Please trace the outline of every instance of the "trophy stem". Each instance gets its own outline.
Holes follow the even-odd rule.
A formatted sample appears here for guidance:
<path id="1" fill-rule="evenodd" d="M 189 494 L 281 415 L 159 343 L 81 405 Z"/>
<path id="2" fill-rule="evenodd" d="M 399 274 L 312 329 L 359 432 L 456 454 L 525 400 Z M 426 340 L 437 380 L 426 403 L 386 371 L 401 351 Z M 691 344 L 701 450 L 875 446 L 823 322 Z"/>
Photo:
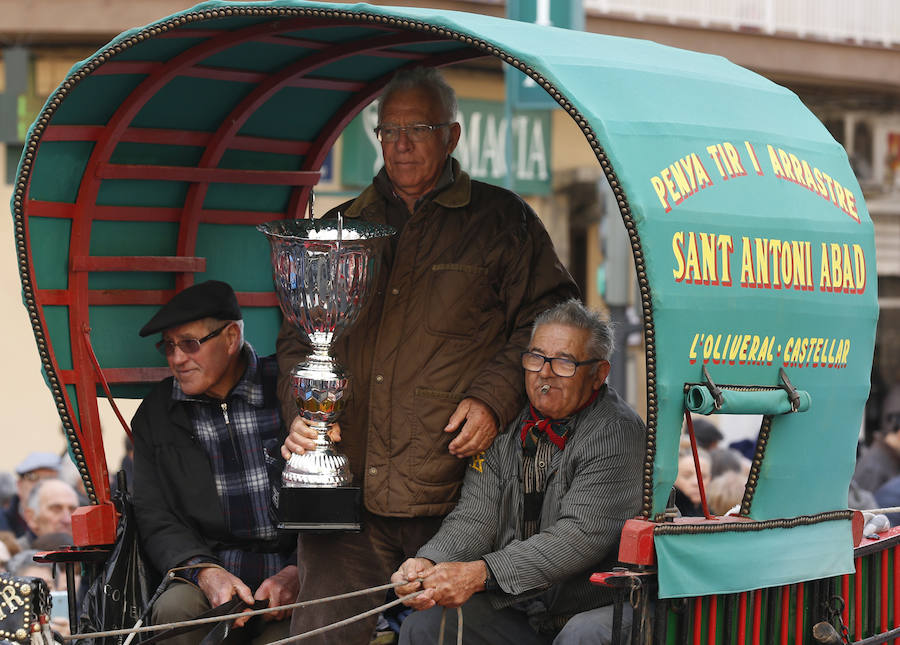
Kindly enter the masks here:
<path id="1" fill-rule="evenodd" d="M 327 348 L 313 344 L 313 351 L 306 362 L 296 365 L 291 373 L 292 384 L 298 411 L 309 427 L 316 431 L 315 449 L 300 455 L 293 453 L 282 474 L 283 485 L 287 487 L 336 487 L 348 485 L 353 481 L 347 458 L 337 450 L 327 433 L 329 428 L 336 420 L 344 404 L 346 394 L 349 388 L 349 379 L 334 359 L 328 355 Z"/>

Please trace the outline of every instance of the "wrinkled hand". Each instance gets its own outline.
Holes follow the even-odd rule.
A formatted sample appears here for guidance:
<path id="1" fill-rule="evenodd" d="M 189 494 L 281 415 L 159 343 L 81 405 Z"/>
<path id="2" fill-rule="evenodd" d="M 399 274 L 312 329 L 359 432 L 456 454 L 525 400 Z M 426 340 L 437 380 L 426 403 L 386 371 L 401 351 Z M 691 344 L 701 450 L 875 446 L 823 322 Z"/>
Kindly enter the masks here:
<path id="1" fill-rule="evenodd" d="M 460 428 L 459 434 L 449 443 L 449 452 L 455 456 L 461 458 L 469 457 L 487 449 L 492 443 L 498 432 L 497 420 L 489 407 L 478 399 L 469 397 L 462 400 L 451 416 L 448 423 L 443 431 L 450 432 Z"/>
<path id="2" fill-rule="evenodd" d="M 391 582 L 395 583 L 407 580 L 410 583 L 395 588 L 395 592 L 399 598 L 423 589 L 419 579 L 424 577 L 425 573 L 433 570 L 434 562 L 424 558 L 410 558 L 403 562 L 395 573 L 391 577 Z M 434 591 L 428 591 L 414 598 L 404 601 L 405 605 L 417 610 L 424 610 L 436 605 L 431 596 Z"/>
<path id="3" fill-rule="evenodd" d="M 237 577 L 220 567 L 207 567 L 200 570 L 198 577 L 198 585 L 207 597 L 211 607 L 216 607 L 230 600 L 236 593 L 244 602 L 252 606 L 254 602 L 254 598 L 250 588 Z M 235 619 L 234 627 L 242 627 L 250 617 Z"/>
<path id="4" fill-rule="evenodd" d="M 289 460 L 292 454 L 296 454 L 301 455 L 308 451 L 313 451 L 316 447 L 317 432 L 312 428 L 299 415 L 296 416 L 291 424 L 289 433 L 281 449 L 281 453 L 284 459 Z M 328 429 L 328 435 L 334 443 L 340 442 L 341 438 L 341 433 L 339 424 L 335 423 Z"/>
<path id="5" fill-rule="evenodd" d="M 274 575 L 264 580 L 253 596 L 255 600 L 269 600 L 269 607 L 280 606 L 296 602 L 299 590 L 298 568 L 293 565 L 289 565 Z M 272 621 L 286 618 L 291 610 L 281 610 L 281 611 L 263 614 L 264 620 Z"/>
<path id="6" fill-rule="evenodd" d="M 474 593 L 484 590 L 484 582 L 487 571 L 486 563 L 482 560 L 467 562 L 446 562 L 435 565 L 431 570 L 424 572 L 423 586 L 427 592 L 418 598 L 427 596 L 436 604 L 449 608 L 456 608 L 467 602 Z"/>

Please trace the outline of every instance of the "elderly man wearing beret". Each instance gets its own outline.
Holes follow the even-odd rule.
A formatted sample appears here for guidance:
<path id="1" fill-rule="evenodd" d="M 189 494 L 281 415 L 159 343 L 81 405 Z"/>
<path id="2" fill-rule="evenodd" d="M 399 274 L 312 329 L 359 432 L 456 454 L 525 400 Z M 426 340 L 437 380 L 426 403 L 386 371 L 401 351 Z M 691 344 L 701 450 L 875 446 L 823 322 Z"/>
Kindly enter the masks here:
<path id="1" fill-rule="evenodd" d="M 251 606 L 255 600 L 268 600 L 270 607 L 295 601 L 298 589 L 293 539 L 279 534 L 270 514 L 270 496 L 280 477 L 279 451 L 282 429 L 277 396 L 277 364 L 274 357 L 259 357 L 244 339 L 242 315 L 232 288 L 223 282 L 207 281 L 182 290 L 141 329 L 140 336 L 162 333 L 156 348 L 165 356 L 173 376 L 157 384 L 142 403 L 133 420 L 135 447 L 135 508 L 142 545 L 153 564 L 162 572 L 179 567 L 179 581 L 172 583 L 155 604 L 152 619 L 157 624 L 191 618 L 236 596 Z M 277 613 L 237 621 L 228 642 L 270 643 L 288 634 L 287 614 Z M 199 643 L 209 629 L 200 629 L 167 640 L 172 643 Z"/>

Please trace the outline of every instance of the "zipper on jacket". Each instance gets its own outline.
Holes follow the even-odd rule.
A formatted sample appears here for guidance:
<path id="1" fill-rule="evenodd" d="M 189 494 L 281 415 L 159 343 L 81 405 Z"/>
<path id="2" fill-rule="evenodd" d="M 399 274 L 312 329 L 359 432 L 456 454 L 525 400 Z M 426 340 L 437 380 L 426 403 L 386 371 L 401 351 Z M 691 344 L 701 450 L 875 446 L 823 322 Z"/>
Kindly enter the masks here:
<path id="1" fill-rule="evenodd" d="M 222 401 L 220 405 L 223 415 L 226 429 L 228 433 L 236 462 L 240 464 L 242 461 L 234 433 L 233 432 L 228 411 L 228 405 L 226 401 Z"/>

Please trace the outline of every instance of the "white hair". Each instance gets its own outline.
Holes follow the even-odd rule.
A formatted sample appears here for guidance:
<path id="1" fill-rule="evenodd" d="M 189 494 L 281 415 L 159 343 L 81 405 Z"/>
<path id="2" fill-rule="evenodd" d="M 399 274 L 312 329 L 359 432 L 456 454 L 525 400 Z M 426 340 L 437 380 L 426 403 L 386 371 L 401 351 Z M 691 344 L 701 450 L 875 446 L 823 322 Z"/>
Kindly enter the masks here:
<path id="1" fill-rule="evenodd" d="M 577 299 L 570 299 L 555 306 L 539 314 L 534 321 L 531 338 L 533 339 L 535 330 L 541 325 L 550 324 L 558 324 L 589 331 L 590 335 L 587 350 L 589 358 L 593 359 L 608 360 L 614 348 L 613 332 L 611 323 L 600 314 L 589 309 Z"/>

